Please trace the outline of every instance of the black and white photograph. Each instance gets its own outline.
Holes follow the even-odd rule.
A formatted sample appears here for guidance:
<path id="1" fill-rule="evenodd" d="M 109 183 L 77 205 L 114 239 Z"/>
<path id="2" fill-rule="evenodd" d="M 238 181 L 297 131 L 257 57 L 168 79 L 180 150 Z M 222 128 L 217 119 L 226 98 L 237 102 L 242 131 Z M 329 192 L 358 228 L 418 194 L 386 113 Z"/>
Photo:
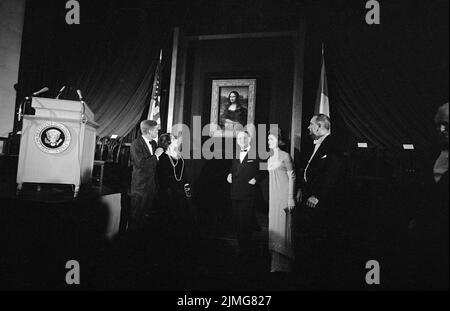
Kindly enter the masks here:
<path id="1" fill-rule="evenodd" d="M 449 1 L 445 0 L 276 0 L 0 0 L 0 291 L 145 291 L 169 307 L 227 309 L 255 306 L 262 310 L 274 309 L 289 297 L 295 302 L 299 293 L 324 292 L 449 292 L 449 198 L 448 175 L 449 133 Z"/>

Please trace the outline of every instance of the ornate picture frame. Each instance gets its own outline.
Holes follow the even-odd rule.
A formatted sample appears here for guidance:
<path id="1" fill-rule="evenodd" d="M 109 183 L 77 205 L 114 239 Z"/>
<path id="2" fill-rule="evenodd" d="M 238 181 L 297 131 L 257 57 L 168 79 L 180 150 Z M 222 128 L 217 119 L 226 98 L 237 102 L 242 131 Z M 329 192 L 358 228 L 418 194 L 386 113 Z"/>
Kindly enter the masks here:
<path id="1" fill-rule="evenodd" d="M 223 79 L 219 80 L 212 80 L 211 103 L 211 114 L 210 118 L 211 130 L 211 136 L 228 137 L 235 137 L 237 129 L 242 128 L 250 124 L 254 125 L 255 114 L 256 90 L 256 79 Z"/>

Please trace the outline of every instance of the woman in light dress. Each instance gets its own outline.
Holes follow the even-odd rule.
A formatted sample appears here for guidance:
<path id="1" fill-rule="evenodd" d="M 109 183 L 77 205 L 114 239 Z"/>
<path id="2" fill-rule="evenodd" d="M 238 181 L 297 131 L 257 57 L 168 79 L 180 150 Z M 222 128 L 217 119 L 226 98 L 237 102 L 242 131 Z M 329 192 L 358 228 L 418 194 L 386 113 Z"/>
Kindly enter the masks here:
<path id="1" fill-rule="evenodd" d="M 271 255 L 271 272 L 291 272 L 294 259 L 294 254 L 292 242 L 292 223 L 291 214 L 295 207 L 294 193 L 295 183 L 295 174 L 291 157 L 288 153 L 279 148 L 285 145 L 280 135 L 279 131 L 270 131 L 268 137 L 268 144 L 271 151 L 271 155 L 268 160 L 269 184 L 269 248 Z"/>

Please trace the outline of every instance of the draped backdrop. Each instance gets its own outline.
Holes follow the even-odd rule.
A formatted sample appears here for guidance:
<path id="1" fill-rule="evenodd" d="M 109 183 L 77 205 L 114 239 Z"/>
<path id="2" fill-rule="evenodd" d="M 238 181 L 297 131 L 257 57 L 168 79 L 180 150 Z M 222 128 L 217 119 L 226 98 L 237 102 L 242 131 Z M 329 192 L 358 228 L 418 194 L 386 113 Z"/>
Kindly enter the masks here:
<path id="1" fill-rule="evenodd" d="M 324 42 L 333 133 L 349 135 L 355 140 L 364 141 L 381 148 L 399 147 L 404 143 L 412 143 L 421 148 L 427 148 L 434 142 L 435 132 L 432 120 L 437 107 L 448 100 L 448 0 L 420 1 L 380 1 L 381 25 L 366 25 L 365 20 L 365 1 L 282 0 L 278 1 L 243 0 L 215 1 L 196 0 L 188 1 L 157 1 L 81 0 L 81 24 L 68 26 L 65 22 L 65 1 L 61 0 L 28 1 L 27 2 L 19 78 L 18 97 L 25 96 L 47 85 L 55 94 L 62 85 L 71 85 L 82 90 L 85 100 L 92 109 L 100 126 L 98 134 L 102 136 L 116 134 L 123 136 L 136 126 L 148 106 L 152 80 L 160 48 L 164 48 L 163 63 L 170 63 L 172 27 L 180 26 L 186 34 L 209 34 L 297 30 L 300 17 L 306 20 L 306 29 L 303 110 L 305 130 L 314 107 L 320 71 L 321 47 Z M 166 66 L 162 76 L 162 88 L 167 90 L 170 66 Z"/>
<path id="2" fill-rule="evenodd" d="M 341 15 L 331 20 L 330 27 L 326 35 L 327 41 L 326 56 L 329 79 L 331 105 L 343 120 L 346 126 L 359 141 L 366 141 L 379 148 L 401 148 L 402 144 L 411 143 L 419 149 L 429 148 L 435 142 L 436 132 L 433 121 L 437 107 L 448 101 L 448 60 L 449 56 L 448 41 L 448 2 L 440 1 L 419 2 L 411 1 L 408 5 L 383 1 L 380 5 L 381 9 L 381 24 L 368 26 L 362 17 L 365 10 L 357 10 L 352 14 L 345 16 Z M 360 22 L 350 24 L 347 20 L 355 20 Z"/>
<path id="3" fill-rule="evenodd" d="M 100 126 L 97 133 L 101 137 L 113 134 L 124 136 L 136 126 L 149 103 L 152 79 L 159 55 L 160 49 L 169 45 L 171 30 L 164 26 L 156 14 L 137 8 L 120 6 L 118 1 L 80 1 L 81 25 L 67 25 L 65 21 L 65 1 L 27 1 L 19 80 L 19 97 L 26 96 L 46 85 L 50 88 L 50 92 L 41 96 L 55 95 L 63 85 L 82 90 L 83 97 L 96 116 L 96 121 Z"/>

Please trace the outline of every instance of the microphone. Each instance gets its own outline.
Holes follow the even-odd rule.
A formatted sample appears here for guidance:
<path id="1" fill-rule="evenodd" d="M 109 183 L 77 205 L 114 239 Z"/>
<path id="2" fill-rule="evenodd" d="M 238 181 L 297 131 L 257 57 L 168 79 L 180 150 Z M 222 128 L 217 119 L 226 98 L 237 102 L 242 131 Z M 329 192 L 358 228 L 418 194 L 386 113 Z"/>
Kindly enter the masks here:
<path id="1" fill-rule="evenodd" d="M 66 87 L 65 84 L 59 91 L 57 94 L 56 99 L 59 99 L 59 97 L 62 93 Z"/>
<path id="2" fill-rule="evenodd" d="M 83 101 L 81 90 L 77 89 L 76 91 L 79 97 L 80 101 Z"/>
<path id="3" fill-rule="evenodd" d="M 48 91 L 50 89 L 47 87 L 45 87 L 40 90 L 33 93 L 33 96 L 36 96 L 40 94 Z"/>

